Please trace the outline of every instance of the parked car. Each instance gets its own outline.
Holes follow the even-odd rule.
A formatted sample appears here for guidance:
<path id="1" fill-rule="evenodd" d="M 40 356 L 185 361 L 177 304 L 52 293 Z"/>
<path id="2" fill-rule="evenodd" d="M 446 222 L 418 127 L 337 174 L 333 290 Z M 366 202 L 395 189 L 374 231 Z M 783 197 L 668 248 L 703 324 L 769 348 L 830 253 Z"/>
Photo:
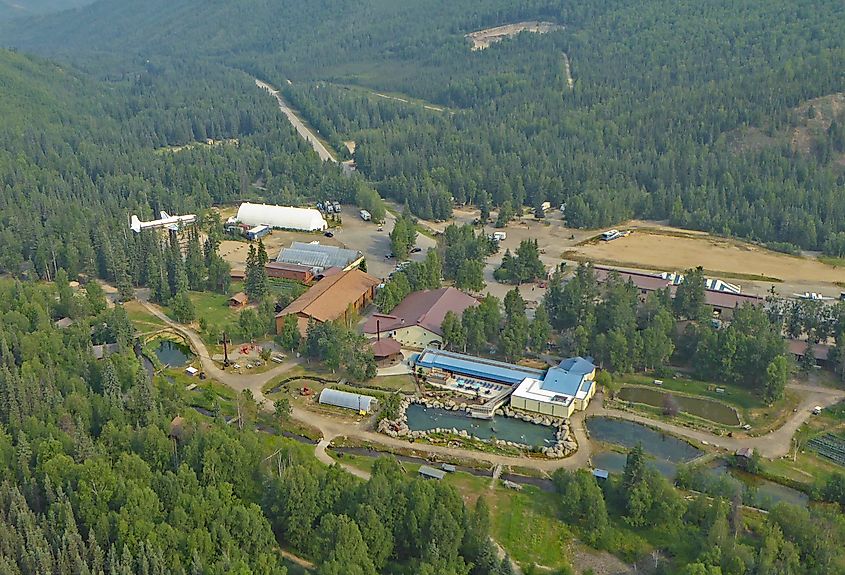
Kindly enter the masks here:
<path id="1" fill-rule="evenodd" d="M 334 233 L 330 231 L 326 231 L 325 233 L 324 231 L 324 236 L 327 237 L 331 238 L 334 237 Z"/>
<path id="2" fill-rule="evenodd" d="M 423 250 L 419 247 L 415 247 L 410 250 L 410 253 L 419 253 Z"/>
<path id="3" fill-rule="evenodd" d="M 387 259 L 391 259 L 395 257 L 393 253 L 388 253 L 390 254 L 386 254 L 385 257 Z"/>

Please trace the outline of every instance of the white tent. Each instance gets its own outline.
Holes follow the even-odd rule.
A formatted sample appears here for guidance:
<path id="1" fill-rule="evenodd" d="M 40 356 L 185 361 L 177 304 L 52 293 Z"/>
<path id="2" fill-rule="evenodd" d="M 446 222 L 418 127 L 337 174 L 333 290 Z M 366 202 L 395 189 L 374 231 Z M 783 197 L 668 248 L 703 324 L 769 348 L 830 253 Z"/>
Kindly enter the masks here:
<path id="1" fill-rule="evenodd" d="M 315 209 L 301 208 L 262 204 L 242 203 L 239 208 L 237 218 L 239 222 L 252 226 L 256 226 L 264 224 L 277 228 L 312 231 L 325 229 L 329 226 L 320 212 Z"/>

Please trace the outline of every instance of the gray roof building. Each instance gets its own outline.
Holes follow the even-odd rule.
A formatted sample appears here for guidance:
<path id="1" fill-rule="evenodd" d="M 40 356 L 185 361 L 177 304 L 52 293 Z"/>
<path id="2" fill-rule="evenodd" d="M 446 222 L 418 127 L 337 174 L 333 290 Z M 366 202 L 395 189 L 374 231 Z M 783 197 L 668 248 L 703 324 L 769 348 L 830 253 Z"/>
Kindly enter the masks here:
<path id="1" fill-rule="evenodd" d="M 422 465 L 419 469 L 419 474 L 425 478 L 441 480 L 445 477 L 446 473 L 445 471 L 436 469 L 426 465 Z"/>
<path id="2" fill-rule="evenodd" d="M 319 397 L 319 403 L 329 405 L 351 409 L 358 411 L 370 412 L 372 406 L 377 400 L 370 396 L 346 392 L 328 388 L 324 388 Z"/>
<path id="3" fill-rule="evenodd" d="M 295 242 L 288 248 L 282 248 L 276 260 L 278 262 L 300 265 L 313 269 L 318 273 L 327 268 L 334 267 L 345 269 L 359 262 L 363 257 L 360 251 L 332 246 L 327 246 L 316 243 Z"/>

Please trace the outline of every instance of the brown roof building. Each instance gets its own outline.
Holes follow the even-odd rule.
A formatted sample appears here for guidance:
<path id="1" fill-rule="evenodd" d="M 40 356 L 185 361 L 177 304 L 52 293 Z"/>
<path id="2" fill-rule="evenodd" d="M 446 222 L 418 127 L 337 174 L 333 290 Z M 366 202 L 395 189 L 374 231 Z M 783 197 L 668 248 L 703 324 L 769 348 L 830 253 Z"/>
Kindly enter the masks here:
<path id="1" fill-rule="evenodd" d="M 276 315 L 277 332 L 281 332 L 285 316 L 293 314 L 297 316 L 300 333 L 304 335 L 307 329 L 308 321 L 312 319 L 319 323 L 337 320 L 345 316 L 350 305 L 355 311 L 360 311 L 373 300 L 376 286 L 380 283 L 378 279 L 356 268 L 326 278 L 320 281 L 312 287 L 304 294 Z"/>
<path id="2" fill-rule="evenodd" d="M 401 346 L 399 342 L 391 338 L 382 338 L 377 340 L 372 340 L 370 344 L 377 366 L 381 368 L 388 367 L 398 364 L 402 359 Z"/>
<path id="3" fill-rule="evenodd" d="M 594 272 L 598 282 L 605 283 L 613 272 L 617 273 L 623 281 L 632 283 L 637 287 L 642 297 L 651 292 L 669 287 L 673 298 L 677 287 L 672 282 L 659 276 L 642 272 L 616 269 L 596 266 Z M 753 305 L 761 305 L 766 301 L 762 298 L 751 295 L 726 292 L 705 289 L 704 293 L 706 304 L 711 307 L 715 315 L 729 320 L 734 309 L 747 303 Z"/>
<path id="4" fill-rule="evenodd" d="M 314 275 L 310 267 L 282 262 L 271 261 L 264 266 L 268 277 L 273 278 L 277 278 L 288 279 L 305 283 L 309 283 L 314 280 Z"/>
<path id="5" fill-rule="evenodd" d="M 229 298 L 228 302 L 230 308 L 242 308 L 246 306 L 248 302 L 248 296 L 243 292 L 238 292 Z"/>
<path id="6" fill-rule="evenodd" d="M 814 343 L 812 346 L 813 355 L 817 365 L 823 366 L 827 364 L 832 347 L 831 345 L 822 343 Z M 804 356 L 807 350 L 807 346 L 808 342 L 806 340 L 792 339 L 787 339 L 787 350 L 799 360 Z"/>
<path id="7" fill-rule="evenodd" d="M 479 304 L 476 299 L 452 287 L 433 290 L 425 290 L 411 293 L 388 314 L 375 314 L 365 323 L 364 330 L 366 334 L 376 334 L 380 331 L 394 338 L 406 347 L 423 349 L 424 348 L 441 344 L 443 334 L 441 326 L 446 314 L 450 311 L 459 316 L 468 308 Z"/>

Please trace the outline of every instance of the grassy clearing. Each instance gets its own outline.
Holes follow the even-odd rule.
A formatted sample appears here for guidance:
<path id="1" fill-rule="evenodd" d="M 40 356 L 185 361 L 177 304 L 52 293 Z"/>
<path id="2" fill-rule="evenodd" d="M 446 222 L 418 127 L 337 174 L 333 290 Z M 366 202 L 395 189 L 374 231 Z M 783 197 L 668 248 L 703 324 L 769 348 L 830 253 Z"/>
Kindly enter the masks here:
<path id="1" fill-rule="evenodd" d="M 239 312 L 229 308 L 228 303 L 229 296 L 212 292 L 189 292 L 189 296 L 195 309 L 197 318 L 205 318 L 208 323 L 214 325 L 226 325 L 237 320 Z"/>
<path id="2" fill-rule="evenodd" d="M 143 333 L 160 330 L 168 326 L 162 320 L 152 314 L 137 301 L 133 300 L 123 304 L 123 307 L 127 314 L 130 320 L 138 331 Z"/>
<path id="3" fill-rule="evenodd" d="M 416 391 L 416 387 L 412 376 L 408 374 L 401 375 L 396 375 L 377 377 L 364 383 L 363 385 L 371 385 L 377 388 L 384 388 L 402 392 L 412 393 Z"/>
<path id="4" fill-rule="evenodd" d="M 695 396 L 700 396 L 716 400 L 741 409 L 751 409 L 765 406 L 757 395 L 746 389 L 730 384 L 716 384 L 685 378 L 660 378 L 664 383 L 660 387 L 653 385 L 654 377 L 632 374 L 620 376 L 619 382 L 645 386 L 654 389 L 666 391 L 675 391 Z M 717 387 L 724 389 L 725 393 L 719 393 L 715 391 Z"/>
<path id="5" fill-rule="evenodd" d="M 567 544 L 574 537 L 569 529 L 554 515 L 556 507 L 554 496 L 531 487 L 525 487 L 521 492 L 510 492 L 502 488 L 496 488 L 487 499 L 491 508 L 492 530 L 495 540 L 501 544 L 514 560 L 525 566 L 536 564 L 553 569 L 563 568 L 569 564 L 566 552 Z"/>
<path id="6" fill-rule="evenodd" d="M 557 505 L 554 495 L 526 485 L 522 491 L 513 491 L 498 485 L 491 488 L 491 478 L 460 472 L 446 474 L 444 482 L 456 488 L 470 507 L 481 496 L 485 496 L 491 512 L 491 530 L 494 538 L 514 560 L 525 566 L 536 564 L 555 569 L 562 568 L 569 565 L 566 549 L 573 537 L 568 528 L 556 516 Z M 340 455 L 329 450 L 330 454 L 339 461 L 365 471 L 371 471 L 376 458 L 356 455 Z M 417 475 L 419 464 L 403 462 L 402 466 L 409 475 Z"/>
<path id="7" fill-rule="evenodd" d="M 830 266 L 840 268 L 845 267 L 845 258 L 840 258 L 828 256 L 819 256 L 818 260 L 823 263 Z"/>

